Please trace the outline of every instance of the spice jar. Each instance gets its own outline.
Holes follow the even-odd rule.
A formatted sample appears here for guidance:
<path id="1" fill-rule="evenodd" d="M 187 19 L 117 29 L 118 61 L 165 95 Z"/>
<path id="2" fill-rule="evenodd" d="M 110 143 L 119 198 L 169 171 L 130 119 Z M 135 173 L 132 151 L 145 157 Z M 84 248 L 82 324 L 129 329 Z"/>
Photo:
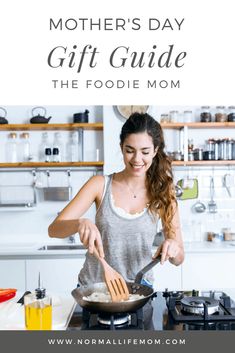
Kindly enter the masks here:
<path id="1" fill-rule="evenodd" d="M 178 122 L 179 120 L 179 112 L 176 110 L 172 110 L 174 111 L 170 111 L 170 116 L 171 122 Z"/>
<path id="2" fill-rule="evenodd" d="M 203 160 L 203 149 L 201 148 L 197 148 L 196 150 L 195 148 L 193 152 L 194 156 L 194 160 L 198 161 L 199 159 L 199 161 Z"/>
<path id="3" fill-rule="evenodd" d="M 229 138 L 228 140 L 227 138 L 227 160 L 232 160 L 233 158 L 233 148 L 234 140 Z"/>
<path id="4" fill-rule="evenodd" d="M 188 110 L 187 110 L 185 111 L 184 112 L 184 122 L 188 123 L 186 122 L 192 122 L 192 111 Z"/>
<path id="5" fill-rule="evenodd" d="M 227 114 L 225 112 L 225 107 L 223 106 L 217 106 L 216 108 L 215 121 L 218 122 L 226 122 L 227 120 Z"/>
<path id="6" fill-rule="evenodd" d="M 200 121 L 203 122 L 211 122 L 212 120 L 212 116 L 210 111 L 210 107 L 208 106 L 202 106 L 201 108 Z"/>
<path id="7" fill-rule="evenodd" d="M 161 114 L 160 121 L 160 123 L 167 123 L 171 122 L 170 118 L 168 114 Z"/>
<path id="8" fill-rule="evenodd" d="M 230 106 L 228 107 L 229 111 L 228 116 L 228 121 L 231 122 L 235 122 L 235 106 Z"/>
<path id="9" fill-rule="evenodd" d="M 182 151 L 174 151 L 173 154 L 173 160 L 180 161 L 182 160 L 182 156 L 183 156 L 181 152 Z"/>
<path id="10" fill-rule="evenodd" d="M 232 160 L 235 160 L 235 140 L 233 140 L 232 153 Z"/>

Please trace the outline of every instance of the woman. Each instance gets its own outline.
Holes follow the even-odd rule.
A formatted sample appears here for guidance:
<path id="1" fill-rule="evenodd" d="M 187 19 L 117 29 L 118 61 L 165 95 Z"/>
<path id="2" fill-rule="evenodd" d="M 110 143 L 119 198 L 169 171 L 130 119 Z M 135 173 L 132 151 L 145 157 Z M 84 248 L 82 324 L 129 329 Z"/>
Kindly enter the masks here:
<path id="1" fill-rule="evenodd" d="M 178 209 L 176 200 L 170 161 L 164 151 L 165 144 L 161 127 L 152 117 L 147 114 L 133 113 L 123 126 L 120 135 L 120 145 L 125 165 L 124 170 L 109 176 L 94 176 L 84 185 L 75 197 L 64 209 L 49 227 L 49 236 L 63 238 L 78 232 L 82 243 L 88 248 L 84 265 L 79 275 L 79 281 L 82 285 L 90 283 L 102 282 L 102 268 L 96 258 L 92 254 L 95 246 L 101 256 L 128 281 L 134 281 L 136 273 L 145 266 L 151 259 L 152 244 L 157 230 L 157 223 L 160 217 L 163 225 L 165 239 L 153 257 L 161 256 L 161 264 L 168 260 L 173 264 L 178 265 L 182 263 L 184 258 L 184 253 L 179 220 Z M 81 218 L 88 208 L 95 202 L 97 210 L 95 225 L 89 219 Z M 144 278 L 144 284 L 151 284 L 153 280 L 152 273 L 148 272 Z"/>

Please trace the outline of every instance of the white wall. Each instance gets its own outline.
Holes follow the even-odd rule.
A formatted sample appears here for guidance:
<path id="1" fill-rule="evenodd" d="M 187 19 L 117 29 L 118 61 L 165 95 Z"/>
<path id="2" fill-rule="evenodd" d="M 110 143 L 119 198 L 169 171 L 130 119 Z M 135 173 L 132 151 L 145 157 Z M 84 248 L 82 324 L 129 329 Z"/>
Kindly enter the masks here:
<path id="1" fill-rule="evenodd" d="M 192 167 L 188 168 L 174 168 L 175 181 L 187 176 L 199 178 L 199 197 L 207 206 L 209 199 L 209 185 L 210 177 L 213 173 L 215 180 L 215 199 L 218 205 L 218 214 L 212 214 L 206 213 L 202 214 L 193 213 L 191 207 L 197 200 L 179 201 L 180 212 L 184 238 L 187 241 L 196 241 L 204 239 L 207 231 L 219 231 L 224 227 L 231 227 L 235 233 L 235 187 L 231 189 L 232 197 L 230 198 L 222 184 L 222 177 L 227 173 L 232 174 L 235 181 L 235 167 L 229 167 L 213 168 Z M 0 211 L 0 242 L 6 241 L 11 242 L 31 242 L 49 240 L 47 233 L 48 225 L 68 202 L 44 202 L 40 195 L 41 191 L 37 190 L 38 204 L 34 211 Z M 108 174 L 119 170 L 123 167 L 119 144 L 119 136 L 122 125 L 125 120 L 118 115 L 113 106 L 96 107 L 68 106 L 47 106 L 47 115 L 52 115 L 51 123 L 61 123 L 72 122 L 72 113 L 83 111 L 87 108 L 90 112 L 89 121 L 93 122 L 104 121 L 104 158 L 105 162 L 104 173 Z M 4 190 L 6 185 L 31 185 L 33 181 L 32 173 L 28 171 L 7 173 L 0 170 L 0 189 Z M 31 116 L 31 106 L 7 106 L 9 123 L 28 123 Z M 206 129 L 204 130 L 191 130 L 192 137 L 195 141 L 203 143 L 209 137 L 229 137 L 234 134 L 233 130 Z M 85 158 L 88 158 L 89 152 L 96 148 L 103 150 L 103 137 L 101 132 L 85 132 Z M 160 122 L 160 115 L 174 109 L 181 112 L 187 109 L 193 110 L 196 114 L 196 120 L 198 120 L 200 108 L 196 107 L 150 106 L 149 113 Z M 94 172 L 80 172 L 71 170 L 71 182 L 74 196 L 86 180 L 92 176 Z M 51 186 L 66 185 L 67 181 L 66 171 L 51 172 Z M 172 131 L 164 130 L 168 149 L 177 149 L 178 138 L 176 130 Z M 41 136 L 41 132 L 30 132 L 32 149 L 36 154 Z M 4 149 L 7 132 L 0 132 L 0 160 L 4 161 Z M 45 170 L 37 175 L 45 187 L 47 182 Z M 95 211 L 94 207 L 85 215 L 94 219 Z M 65 132 L 63 136 L 65 144 L 69 133 Z M 54 132 L 48 131 L 52 139 Z"/>

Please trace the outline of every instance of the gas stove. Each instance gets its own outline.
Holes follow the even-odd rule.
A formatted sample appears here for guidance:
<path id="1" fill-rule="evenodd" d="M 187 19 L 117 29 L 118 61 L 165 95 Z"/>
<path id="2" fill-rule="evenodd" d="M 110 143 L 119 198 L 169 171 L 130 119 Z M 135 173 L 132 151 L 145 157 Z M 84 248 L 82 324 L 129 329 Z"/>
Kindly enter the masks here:
<path id="1" fill-rule="evenodd" d="M 189 291 L 170 291 L 166 290 L 163 292 L 156 292 L 155 297 L 151 300 L 142 308 L 135 312 L 123 313 L 116 313 L 112 315 L 108 313 L 91 312 L 83 309 L 77 304 L 68 326 L 68 330 L 160 330 L 175 330 L 179 331 L 192 330 L 235 330 L 235 302 L 225 293 L 221 291 L 199 291 L 195 290 Z"/>

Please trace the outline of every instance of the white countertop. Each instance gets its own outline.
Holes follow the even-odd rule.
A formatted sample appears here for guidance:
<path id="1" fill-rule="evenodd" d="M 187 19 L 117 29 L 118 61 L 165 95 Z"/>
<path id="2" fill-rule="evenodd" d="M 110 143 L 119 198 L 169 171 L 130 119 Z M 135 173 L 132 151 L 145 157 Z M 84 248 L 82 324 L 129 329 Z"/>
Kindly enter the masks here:
<path id="1" fill-rule="evenodd" d="M 38 250 L 43 246 L 48 245 L 52 245 L 52 243 L 0 243 L 0 258 L 9 257 L 29 258 L 36 257 L 41 257 L 39 258 L 48 257 L 84 257 L 87 249 L 69 250 Z M 203 242 L 184 242 L 185 253 L 235 253 L 235 241 L 225 241 L 218 243 L 205 241 Z M 157 247 L 153 247 L 153 253 L 156 251 Z M 62 244 L 65 245 L 71 245 L 69 244 Z"/>
<path id="2" fill-rule="evenodd" d="M 24 313 L 24 305 L 16 303 L 23 294 L 22 292 L 17 292 L 17 296 L 12 299 L 2 303 L 0 303 L 0 330 L 25 330 Z M 51 294 L 52 300 L 52 330 L 66 330 L 74 309 L 76 305 L 74 298 L 63 293 L 58 295 Z"/>

